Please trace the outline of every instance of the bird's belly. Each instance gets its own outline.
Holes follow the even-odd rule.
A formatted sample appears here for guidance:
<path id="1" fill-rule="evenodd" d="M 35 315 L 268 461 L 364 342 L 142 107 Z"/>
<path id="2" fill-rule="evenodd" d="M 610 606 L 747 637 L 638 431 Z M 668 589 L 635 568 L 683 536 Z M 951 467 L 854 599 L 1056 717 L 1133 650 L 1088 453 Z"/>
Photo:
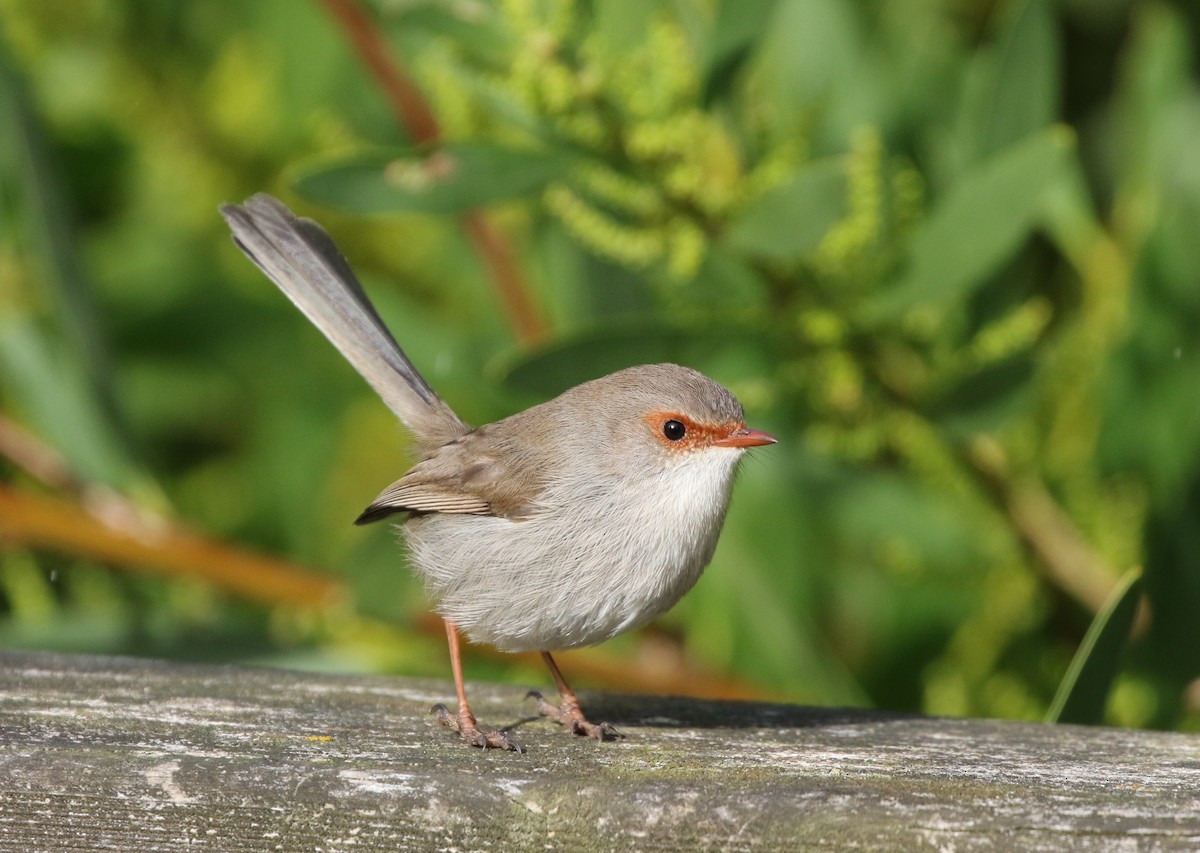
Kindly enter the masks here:
<path id="1" fill-rule="evenodd" d="M 413 564 L 424 577 L 440 614 L 454 621 L 474 642 L 487 643 L 507 651 L 554 650 L 594 644 L 641 625 L 673 606 L 694 584 L 712 556 L 724 514 L 724 502 L 710 507 L 683 507 L 681 511 L 648 519 L 557 515 L 516 522 L 489 516 L 431 514 L 413 518 L 403 526 Z"/>

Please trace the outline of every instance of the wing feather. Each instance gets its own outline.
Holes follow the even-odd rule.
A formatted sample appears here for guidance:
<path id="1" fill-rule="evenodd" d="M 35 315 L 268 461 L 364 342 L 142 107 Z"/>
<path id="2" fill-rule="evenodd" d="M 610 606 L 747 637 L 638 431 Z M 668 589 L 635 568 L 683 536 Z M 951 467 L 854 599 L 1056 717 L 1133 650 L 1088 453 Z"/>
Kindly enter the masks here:
<path id="1" fill-rule="evenodd" d="M 446 513 L 492 515 L 515 521 L 526 520 L 538 512 L 538 500 L 550 471 L 547 464 L 534 464 L 527 458 L 506 448 L 504 439 L 510 428 L 506 420 L 481 428 L 441 447 L 384 490 L 358 517 L 356 524 L 366 524 L 397 513 Z"/>

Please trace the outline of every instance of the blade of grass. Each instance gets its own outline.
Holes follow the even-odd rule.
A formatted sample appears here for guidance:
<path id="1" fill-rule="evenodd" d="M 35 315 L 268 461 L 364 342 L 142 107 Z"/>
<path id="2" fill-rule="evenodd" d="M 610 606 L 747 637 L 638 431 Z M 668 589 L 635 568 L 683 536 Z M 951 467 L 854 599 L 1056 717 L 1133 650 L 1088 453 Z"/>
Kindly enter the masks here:
<path id="1" fill-rule="evenodd" d="M 23 323 L 12 315 L 7 320 L 28 330 L 23 354 L 14 344 L 8 351 L 28 361 L 40 352 L 43 362 L 53 362 L 60 375 L 57 382 L 15 383 L 9 403 L 19 408 L 42 435 L 62 439 L 53 410 L 64 395 L 72 397 L 80 423 L 73 426 L 77 439 L 85 429 L 84 450 L 76 443 L 58 443 L 56 449 L 71 461 L 79 473 L 100 476 L 110 485 L 161 503 L 161 494 L 133 450 L 115 399 L 110 362 L 92 287 L 81 261 L 70 209 L 40 123 L 26 96 L 25 86 L 0 42 L 0 228 L 7 227 L 6 239 L 16 240 L 34 271 L 30 278 L 44 284 L 53 307 L 51 324 Z"/>
<path id="2" fill-rule="evenodd" d="M 1126 572 L 1113 590 L 1104 606 L 1094 619 L 1072 661 L 1046 716 L 1046 722 L 1093 724 L 1102 722 L 1111 686 L 1119 670 L 1122 654 L 1131 632 L 1142 592 L 1142 574 L 1139 566 Z"/>

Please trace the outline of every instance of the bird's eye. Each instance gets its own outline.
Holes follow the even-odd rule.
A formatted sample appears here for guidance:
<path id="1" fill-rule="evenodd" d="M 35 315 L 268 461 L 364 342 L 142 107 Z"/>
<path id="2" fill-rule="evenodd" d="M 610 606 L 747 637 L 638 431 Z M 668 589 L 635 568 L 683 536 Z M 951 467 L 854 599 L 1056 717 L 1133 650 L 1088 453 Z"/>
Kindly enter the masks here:
<path id="1" fill-rule="evenodd" d="M 681 440 L 686 434 L 686 427 L 680 420 L 673 419 L 665 421 L 662 427 L 662 432 L 667 439 L 673 442 Z"/>

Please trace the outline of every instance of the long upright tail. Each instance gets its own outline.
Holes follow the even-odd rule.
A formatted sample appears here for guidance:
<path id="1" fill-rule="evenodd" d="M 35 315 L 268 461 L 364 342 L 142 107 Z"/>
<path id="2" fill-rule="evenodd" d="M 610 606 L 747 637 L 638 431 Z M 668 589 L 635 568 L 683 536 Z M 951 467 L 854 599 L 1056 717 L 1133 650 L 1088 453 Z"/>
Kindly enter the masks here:
<path id="1" fill-rule="evenodd" d="M 283 292 L 342 353 L 427 450 L 468 432 L 469 428 L 422 378 L 385 326 L 334 241 L 315 221 L 296 217 L 284 204 L 267 194 L 256 194 L 242 205 L 223 205 L 220 210 L 232 230 L 234 242 Z"/>

